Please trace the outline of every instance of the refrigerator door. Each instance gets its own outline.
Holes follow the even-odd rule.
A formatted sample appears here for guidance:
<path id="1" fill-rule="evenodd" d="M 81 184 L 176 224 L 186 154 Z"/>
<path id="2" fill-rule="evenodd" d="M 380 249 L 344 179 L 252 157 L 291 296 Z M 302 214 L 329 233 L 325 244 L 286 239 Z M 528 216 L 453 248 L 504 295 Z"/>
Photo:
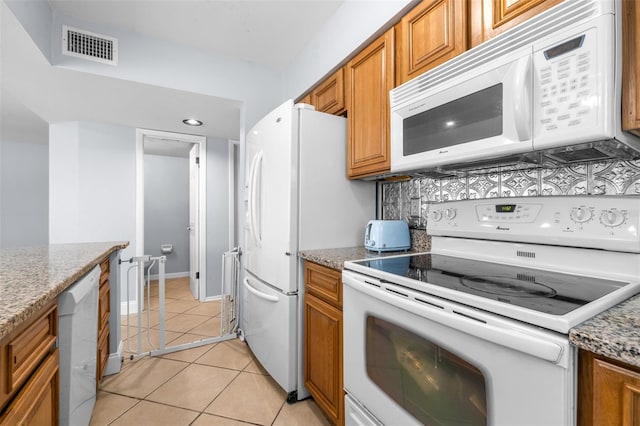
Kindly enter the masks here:
<path id="1" fill-rule="evenodd" d="M 297 224 L 294 213 L 294 193 L 297 163 L 297 153 L 298 115 L 291 101 L 287 101 L 264 118 L 251 129 L 247 135 L 246 191 L 247 213 L 245 224 L 245 268 L 266 283 L 287 293 L 296 292 L 295 268 L 297 258 L 293 241 L 297 239 L 295 232 Z"/>
<path id="2" fill-rule="evenodd" d="M 245 331 L 245 338 L 252 351 L 262 365 L 279 385 L 288 393 L 297 390 L 296 335 L 297 295 L 284 295 L 265 284 L 248 272 L 243 281 L 243 316 Z"/>

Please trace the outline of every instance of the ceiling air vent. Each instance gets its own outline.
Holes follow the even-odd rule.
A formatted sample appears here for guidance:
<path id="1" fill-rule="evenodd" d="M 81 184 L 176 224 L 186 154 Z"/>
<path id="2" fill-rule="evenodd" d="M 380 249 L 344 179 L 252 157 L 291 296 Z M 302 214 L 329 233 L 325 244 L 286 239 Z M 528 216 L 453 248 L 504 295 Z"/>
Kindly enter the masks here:
<path id="1" fill-rule="evenodd" d="M 63 26 L 62 37 L 62 53 L 67 55 L 103 63 L 113 65 L 117 65 L 117 60 L 118 42 L 116 38 L 98 34 L 66 26 Z"/>

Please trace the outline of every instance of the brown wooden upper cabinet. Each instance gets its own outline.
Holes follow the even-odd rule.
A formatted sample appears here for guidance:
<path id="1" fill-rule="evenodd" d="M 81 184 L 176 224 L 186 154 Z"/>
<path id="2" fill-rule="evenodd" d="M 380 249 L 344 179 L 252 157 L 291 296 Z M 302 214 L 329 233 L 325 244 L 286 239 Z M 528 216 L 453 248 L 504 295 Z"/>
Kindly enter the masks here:
<path id="1" fill-rule="evenodd" d="M 622 96 L 622 122 L 623 130 L 631 132 L 640 137 L 640 27 L 640 5 L 638 5 L 637 0 L 626 0 L 622 2 L 622 8 L 623 18 L 622 22 L 623 44 L 622 48 L 623 52 L 622 56 L 623 60 L 622 83 L 623 87 Z"/>
<path id="2" fill-rule="evenodd" d="M 521 23 L 561 2 L 563 0 L 476 0 L 470 3 L 470 47 L 474 47 L 479 44 Z"/>
<path id="3" fill-rule="evenodd" d="M 296 103 L 303 103 L 313 105 L 312 100 L 311 93 L 308 93 L 303 97 L 299 99 Z"/>
<path id="4" fill-rule="evenodd" d="M 471 0 L 469 17 L 471 30 L 470 47 L 474 47 L 487 40 L 515 26 L 561 2 L 563 0 Z"/>
<path id="5" fill-rule="evenodd" d="M 343 68 L 341 68 L 317 86 L 311 93 L 311 103 L 315 106 L 317 111 L 338 115 L 344 113 L 345 109 L 344 82 L 344 72 Z"/>
<path id="6" fill-rule="evenodd" d="M 356 178 L 386 173 L 390 170 L 390 141 L 389 92 L 394 86 L 394 28 L 391 28 L 348 62 L 345 68 L 346 72 L 346 92 L 348 116 L 347 163 L 347 174 L 349 178 Z"/>
<path id="7" fill-rule="evenodd" d="M 467 48 L 467 0 L 424 0 L 402 18 L 396 26 L 396 85 L 399 85 L 448 60 L 464 52 Z"/>

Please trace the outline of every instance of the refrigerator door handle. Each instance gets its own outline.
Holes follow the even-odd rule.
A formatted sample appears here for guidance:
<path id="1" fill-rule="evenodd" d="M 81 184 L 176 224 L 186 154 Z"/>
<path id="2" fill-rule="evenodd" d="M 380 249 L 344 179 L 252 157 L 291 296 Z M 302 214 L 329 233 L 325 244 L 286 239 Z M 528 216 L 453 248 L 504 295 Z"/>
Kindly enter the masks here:
<path id="1" fill-rule="evenodd" d="M 257 154 L 254 169 L 252 187 L 252 199 L 251 229 L 257 244 L 261 243 L 261 228 L 260 224 L 261 212 L 261 200 L 257 200 L 260 194 L 262 175 L 262 152 Z"/>
<path id="2" fill-rule="evenodd" d="M 247 220 L 250 233 L 256 245 L 260 242 L 256 230 L 256 200 L 258 191 L 256 182 L 257 166 L 261 158 L 261 153 L 257 153 L 252 160 L 249 171 L 249 182 L 248 213 L 248 220 Z"/>
<path id="3" fill-rule="evenodd" d="M 249 280 L 246 276 L 244 279 L 244 284 L 246 289 L 256 296 L 262 299 L 272 302 L 278 302 L 279 298 L 276 296 L 270 295 L 262 292 L 256 289 L 249 284 Z"/>
<path id="4" fill-rule="evenodd" d="M 250 233 L 253 238 L 253 232 L 251 228 L 253 209 L 253 202 L 252 198 L 253 190 L 253 177 L 256 159 L 258 157 L 254 156 L 252 160 L 249 168 L 248 187 L 248 193 L 249 191 L 247 202 L 248 202 L 247 211 L 247 220 L 246 222 Z"/>

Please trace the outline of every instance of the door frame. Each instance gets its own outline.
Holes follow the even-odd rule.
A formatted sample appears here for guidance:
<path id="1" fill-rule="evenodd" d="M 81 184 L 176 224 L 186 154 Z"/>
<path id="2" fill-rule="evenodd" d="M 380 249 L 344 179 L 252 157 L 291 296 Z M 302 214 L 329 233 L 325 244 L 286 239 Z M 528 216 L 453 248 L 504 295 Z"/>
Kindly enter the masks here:
<path id="1" fill-rule="evenodd" d="M 144 255 L 144 141 L 144 135 L 159 138 L 164 138 L 192 143 L 199 145 L 199 155 L 201 160 L 199 164 L 198 213 L 199 261 L 199 300 L 202 302 L 206 300 L 206 211 L 206 137 L 202 136 L 169 132 L 148 129 L 136 128 L 136 256 Z M 135 306 L 138 300 L 136 295 Z"/>

